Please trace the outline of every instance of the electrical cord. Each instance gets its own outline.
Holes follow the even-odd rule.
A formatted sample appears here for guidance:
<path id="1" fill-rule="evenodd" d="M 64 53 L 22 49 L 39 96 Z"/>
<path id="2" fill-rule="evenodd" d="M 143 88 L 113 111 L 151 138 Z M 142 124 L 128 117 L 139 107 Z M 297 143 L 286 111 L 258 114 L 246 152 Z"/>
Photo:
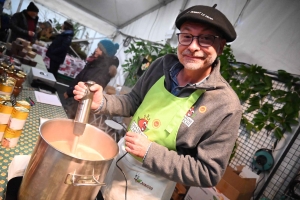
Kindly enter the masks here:
<path id="1" fill-rule="evenodd" d="M 120 170 L 124 177 L 126 185 L 125 186 L 125 200 L 127 200 L 127 178 L 124 172 L 118 164 L 118 162 L 128 154 L 128 152 L 127 152 L 121 156 L 116 162 L 116 165 L 119 170 Z M 111 120 L 121 125 L 122 126 L 124 131 L 126 132 L 127 130 L 127 128 L 122 124 L 113 119 Z"/>
<path id="2" fill-rule="evenodd" d="M 255 192 L 258 186 L 263 179 L 264 181 L 265 175 L 265 173 L 263 173 L 263 177 L 258 181 L 252 194 L 252 198 L 254 199 Z M 262 165 L 262 171 L 259 170 L 257 173 L 258 175 L 262 172 L 264 172 L 264 165 Z"/>
<path id="3" fill-rule="evenodd" d="M 118 162 L 127 155 L 128 152 L 127 152 L 119 158 L 116 162 L 116 165 L 123 175 L 125 180 L 126 185 L 125 186 L 125 200 L 127 200 L 127 179 L 125 174 L 121 168 L 119 167 Z"/>

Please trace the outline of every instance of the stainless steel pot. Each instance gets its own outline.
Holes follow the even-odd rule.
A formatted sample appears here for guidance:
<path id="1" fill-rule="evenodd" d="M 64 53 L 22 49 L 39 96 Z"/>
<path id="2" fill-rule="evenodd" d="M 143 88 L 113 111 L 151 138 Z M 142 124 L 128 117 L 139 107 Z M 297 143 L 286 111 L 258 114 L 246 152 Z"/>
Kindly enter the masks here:
<path id="1" fill-rule="evenodd" d="M 74 121 L 67 119 L 54 119 L 45 122 L 40 127 L 40 134 L 34 149 L 29 163 L 23 178 L 18 195 L 19 200 L 89 200 L 94 200 L 99 190 L 104 184 L 104 179 L 113 159 L 118 154 L 119 150 L 117 143 L 107 134 L 94 126 L 87 124 L 85 132 L 79 139 L 79 143 L 90 147 L 100 153 L 104 158 L 104 160 L 87 160 L 83 158 L 78 158 L 64 153 L 52 146 L 51 143 L 57 141 L 73 141 L 75 137 L 73 133 Z"/>

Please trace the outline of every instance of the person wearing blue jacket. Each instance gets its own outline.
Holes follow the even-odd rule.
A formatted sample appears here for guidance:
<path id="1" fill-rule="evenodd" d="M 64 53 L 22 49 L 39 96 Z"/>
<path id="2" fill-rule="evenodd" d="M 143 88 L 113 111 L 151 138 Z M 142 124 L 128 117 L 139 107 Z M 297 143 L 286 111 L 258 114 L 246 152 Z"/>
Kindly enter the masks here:
<path id="1" fill-rule="evenodd" d="M 64 61 L 72 41 L 72 39 L 74 35 L 73 26 L 71 22 L 65 21 L 63 24 L 62 28 L 62 32 L 56 36 L 54 40 L 53 40 L 46 53 L 46 54 L 50 59 L 50 68 L 47 70 L 50 72 L 57 78 L 57 75 L 59 67 Z"/>

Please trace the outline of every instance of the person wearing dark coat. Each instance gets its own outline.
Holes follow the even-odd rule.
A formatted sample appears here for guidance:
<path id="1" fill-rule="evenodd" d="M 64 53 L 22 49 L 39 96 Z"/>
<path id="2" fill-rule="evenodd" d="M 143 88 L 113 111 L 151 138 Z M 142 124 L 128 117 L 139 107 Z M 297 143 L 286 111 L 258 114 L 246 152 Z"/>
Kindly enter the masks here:
<path id="1" fill-rule="evenodd" d="M 73 26 L 71 22 L 65 21 L 62 26 L 62 32 L 56 36 L 54 40 L 53 40 L 46 53 L 46 56 L 50 58 L 50 68 L 47 70 L 50 72 L 57 78 L 58 70 L 60 66 L 64 61 L 70 46 L 72 42 L 72 39 L 74 35 Z"/>
<path id="2" fill-rule="evenodd" d="M 0 0 L 0 15 L 2 15 L 3 11 L 3 7 L 6 0 Z"/>
<path id="3" fill-rule="evenodd" d="M 32 2 L 28 5 L 28 6 L 26 10 L 22 10 L 24 11 L 16 13 L 11 17 L 10 23 L 11 35 L 9 41 L 12 42 L 16 40 L 17 38 L 21 38 L 30 41 L 31 43 L 35 43 L 36 37 L 36 28 L 38 21 L 38 14 L 39 10 L 36 5 Z"/>
<path id="4" fill-rule="evenodd" d="M 74 100 L 74 93 L 73 95 L 74 86 L 78 84 L 81 80 L 82 82 L 93 81 L 105 88 L 110 81 L 117 73 L 117 68 L 119 64 L 119 60 L 115 55 L 119 47 L 119 43 L 114 43 L 111 41 L 106 39 L 102 40 L 98 43 L 98 47 L 95 51 L 92 56 L 88 57 L 86 66 L 76 77 L 72 82 L 64 94 L 66 101 L 66 112 L 69 118 L 75 118 L 78 102 Z"/>

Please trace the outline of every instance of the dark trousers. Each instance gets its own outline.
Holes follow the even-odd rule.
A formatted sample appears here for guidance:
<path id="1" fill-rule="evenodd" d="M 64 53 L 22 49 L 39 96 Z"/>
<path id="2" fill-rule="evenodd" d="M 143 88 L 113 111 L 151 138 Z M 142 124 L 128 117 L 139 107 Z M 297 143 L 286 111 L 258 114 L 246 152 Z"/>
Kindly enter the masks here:
<path id="1" fill-rule="evenodd" d="M 48 72 L 50 72 L 55 76 L 53 77 L 57 78 L 58 70 L 60 66 L 61 63 L 55 61 L 50 59 L 50 69 L 49 67 Z"/>

